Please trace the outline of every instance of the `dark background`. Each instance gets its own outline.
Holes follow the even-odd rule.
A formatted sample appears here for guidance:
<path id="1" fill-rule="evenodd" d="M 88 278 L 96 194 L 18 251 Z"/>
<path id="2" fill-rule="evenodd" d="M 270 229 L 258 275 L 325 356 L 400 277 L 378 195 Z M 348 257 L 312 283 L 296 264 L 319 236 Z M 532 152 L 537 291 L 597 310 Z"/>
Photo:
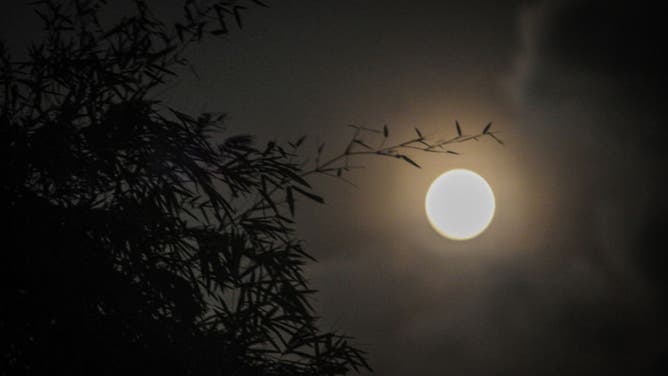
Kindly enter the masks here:
<path id="1" fill-rule="evenodd" d="M 425 134 L 453 135 L 453 120 L 459 119 L 465 129 L 478 130 L 491 119 L 507 144 L 503 148 L 487 140 L 460 146 L 461 156 L 415 155 L 423 170 L 389 160 L 364 160 L 367 169 L 352 176 L 357 188 L 323 178 L 315 182 L 329 203 L 325 206 L 308 206 L 298 213 L 299 231 L 318 261 L 307 270 L 318 293 L 316 303 L 325 325 L 352 334 L 370 353 L 372 365 L 380 375 L 505 374 L 663 374 L 667 368 L 665 223 L 668 204 L 665 194 L 666 138 L 665 114 L 666 60 L 662 55 L 666 45 L 660 9 L 636 2 L 570 1 L 467 1 L 271 1 L 269 9 L 253 8 L 246 12 L 244 29 L 221 40 L 211 40 L 189 54 L 197 74 L 186 70 L 162 99 L 186 111 L 226 111 L 229 132 L 287 140 L 306 133 L 311 141 L 328 141 L 327 149 L 334 155 L 348 139 L 348 122 L 377 128 L 387 123 L 398 140 L 418 126 Z M 423 211 L 424 194 L 431 181 L 443 171 L 460 167 L 473 169 L 483 175 L 495 190 L 498 211 L 489 229 L 477 239 L 458 243 L 440 237 L 430 228 Z M 1 36 L 19 57 L 28 40 L 39 37 L 39 24 L 23 1 L 5 1 L 0 6 Z M 179 1 L 153 2 L 167 18 L 180 10 Z M 113 1 L 109 17 L 123 14 L 129 8 Z"/>

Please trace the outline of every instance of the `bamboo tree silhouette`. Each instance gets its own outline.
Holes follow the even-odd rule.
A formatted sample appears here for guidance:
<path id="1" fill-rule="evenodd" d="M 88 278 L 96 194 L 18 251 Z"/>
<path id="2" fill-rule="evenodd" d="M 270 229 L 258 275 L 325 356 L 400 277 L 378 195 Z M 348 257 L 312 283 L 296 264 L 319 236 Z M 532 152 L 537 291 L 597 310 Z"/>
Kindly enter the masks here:
<path id="1" fill-rule="evenodd" d="M 482 133 L 465 137 L 457 123 L 458 136 L 445 140 L 428 140 L 417 130 L 418 138 L 384 147 L 389 129 L 376 130 L 358 126 L 346 150 L 325 160 L 321 144 L 314 167 L 304 165 L 298 155 L 304 138 L 284 146 L 273 142 L 259 148 L 247 134 L 222 138 L 224 114 L 206 113 L 193 117 L 155 99 L 155 93 L 177 75 L 175 68 L 188 64 L 184 52 L 208 35 L 227 35 L 231 26 L 241 26 L 241 12 L 249 5 L 264 6 L 260 1 L 185 1 L 183 21 L 169 25 L 155 17 L 144 0 L 135 0 L 136 14 L 106 27 L 99 19 L 106 2 L 98 0 L 35 1 L 35 11 L 44 23 L 46 38 L 30 47 L 26 61 L 15 61 L 0 43 L 0 127 L 5 178 L 1 185 L 3 210 L 8 238 L 0 263 L 3 297 L 0 307 L 3 370 L 9 374 L 126 374 L 335 375 L 369 368 L 365 353 L 342 334 L 320 330 L 310 299 L 312 293 L 301 267 L 312 259 L 294 233 L 295 204 L 299 197 L 323 202 L 306 179 L 316 173 L 344 179 L 351 158 L 365 154 L 394 157 L 418 166 L 404 151 L 454 152 L 446 148 L 452 144 L 494 135 L 487 126 Z M 361 135 L 379 136 L 381 145 L 371 148 Z"/>

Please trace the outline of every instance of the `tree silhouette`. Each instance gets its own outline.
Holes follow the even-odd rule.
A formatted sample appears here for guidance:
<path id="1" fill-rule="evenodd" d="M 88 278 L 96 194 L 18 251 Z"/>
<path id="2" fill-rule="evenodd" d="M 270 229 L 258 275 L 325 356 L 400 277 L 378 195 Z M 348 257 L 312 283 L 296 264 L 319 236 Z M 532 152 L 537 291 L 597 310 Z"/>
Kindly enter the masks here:
<path id="1" fill-rule="evenodd" d="M 449 140 L 429 141 L 417 130 L 417 138 L 385 147 L 389 131 L 358 127 L 346 150 L 323 161 L 323 146 L 319 147 L 315 165 L 307 167 L 297 155 L 304 138 L 284 146 L 272 142 L 258 148 L 246 134 L 223 138 L 222 114 L 205 113 L 194 117 L 157 101 L 154 94 L 176 74 L 173 68 L 188 64 L 183 52 L 206 36 L 228 34 L 228 24 L 240 26 L 244 2 L 215 1 L 210 3 L 185 1 L 183 22 L 168 25 L 155 17 L 143 0 L 135 0 L 136 14 L 105 27 L 98 17 L 106 2 L 97 0 L 35 1 L 35 10 L 44 22 L 46 38 L 30 47 L 26 61 L 15 61 L 0 43 L 0 125 L 4 179 L 0 185 L 7 240 L 1 256 L 2 302 L 0 306 L 1 367 L 3 374 L 127 374 L 334 375 L 369 368 L 364 353 L 341 334 L 321 330 L 309 300 L 312 293 L 302 272 L 302 266 L 311 259 L 294 234 L 293 214 L 298 197 L 323 202 L 305 179 L 312 174 L 326 174 L 341 178 L 350 169 L 349 158 L 362 154 L 389 156 L 417 165 L 403 152 L 407 149 L 450 153 L 444 146 L 492 134 L 487 126 L 482 133 L 467 137 L 460 132 Z M 365 134 L 380 138 L 380 146 L 370 147 Z"/>

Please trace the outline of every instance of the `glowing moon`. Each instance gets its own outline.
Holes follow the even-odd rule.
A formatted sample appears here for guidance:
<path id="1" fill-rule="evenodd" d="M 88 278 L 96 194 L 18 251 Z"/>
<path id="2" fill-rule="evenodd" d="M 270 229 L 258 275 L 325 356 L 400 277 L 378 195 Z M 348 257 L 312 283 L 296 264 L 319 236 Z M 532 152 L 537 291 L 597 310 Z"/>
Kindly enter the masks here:
<path id="1" fill-rule="evenodd" d="M 426 195 L 425 206 L 427 216 L 433 228 L 440 234 L 448 238 L 456 240 L 466 240 L 476 237 L 486 229 L 492 220 L 495 210 L 495 200 L 493 192 L 486 180 L 475 172 L 464 169 L 453 169 L 439 176 L 431 185 Z"/>

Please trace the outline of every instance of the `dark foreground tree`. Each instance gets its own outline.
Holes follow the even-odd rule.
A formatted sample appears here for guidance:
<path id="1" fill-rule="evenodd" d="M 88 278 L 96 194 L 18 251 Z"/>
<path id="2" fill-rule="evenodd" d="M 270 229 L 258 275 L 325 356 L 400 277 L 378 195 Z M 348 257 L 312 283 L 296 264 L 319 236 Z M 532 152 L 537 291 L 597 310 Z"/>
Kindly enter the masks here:
<path id="1" fill-rule="evenodd" d="M 184 49 L 207 35 L 227 34 L 228 19 L 239 26 L 243 3 L 185 1 L 184 21 L 169 26 L 156 19 L 142 0 L 135 1 L 137 14 L 106 27 L 97 17 L 105 1 L 36 1 L 36 12 L 44 20 L 46 39 L 30 47 L 26 61 L 14 61 L 0 44 L 0 123 L 3 176 L 0 190 L 6 237 L 0 255 L 0 371 L 4 374 L 124 374 L 335 375 L 368 367 L 364 352 L 338 333 L 321 331 L 309 302 L 310 291 L 301 269 L 310 258 L 294 235 L 292 218 L 298 197 L 321 201 L 305 179 L 310 173 L 329 174 L 340 178 L 350 167 L 348 159 L 358 154 L 377 154 L 414 162 L 402 152 L 408 149 L 447 153 L 446 145 L 492 134 L 488 125 L 480 135 L 464 136 L 461 131 L 452 139 L 431 142 L 420 134 L 405 142 L 385 147 L 387 128 L 375 131 L 358 126 L 346 150 L 325 160 L 320 146 L 316 165 L 303 165 L 296 152 L 304 139 L 282 146 L 272 142 L 257 148 L 248 136 L 225 137 L 220 127 L 224 116 L 215 114 L 187 115 L 154 100 L 154 95 L 184 63 Z M 362 135 L 375 136 L 384 143 L 371 147 Z"/>

